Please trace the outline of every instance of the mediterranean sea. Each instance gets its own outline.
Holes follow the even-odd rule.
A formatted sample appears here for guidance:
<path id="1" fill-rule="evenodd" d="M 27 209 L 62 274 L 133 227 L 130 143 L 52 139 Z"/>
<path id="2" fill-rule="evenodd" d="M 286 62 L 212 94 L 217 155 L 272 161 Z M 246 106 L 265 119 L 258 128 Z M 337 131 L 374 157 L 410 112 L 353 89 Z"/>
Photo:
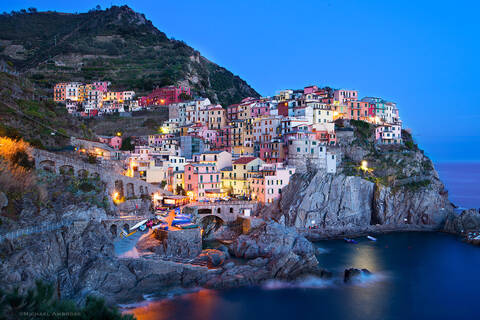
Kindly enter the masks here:
<path id="1" fill-rule="evenodd" d="M 349 244 L 339 240 L 320 241 L 314 244 L 319 248 L 317 257 L 321 266 L 335 274 L 330 281 L 312 277 L 294 282 L 270 281 L 261 286 L 218 291 L 202 289 L 187 293 L 178 292 L 166 297 L 154 297 L 125 311 L 133 314 L 139 319 L 237 320 L 274 319 L 370 319 L 480 319 L 480 308 L 478 302 L 478 293 L 480 289 L 480 248 L 460 241 L 456 236 L 444 234 L 411 232 L 379 235 L 375 243 L 361 237 L 358 244 Z M 480 208 L 480 164 L 468 164 L 450 163 L 435 165 L 449 192 L 450 198 L 457 206 Z M 366 268 L 372 272 L 372 276 L 364 276 L 352 284 L 343 284 L 343 270 L 350 267 Z"/>

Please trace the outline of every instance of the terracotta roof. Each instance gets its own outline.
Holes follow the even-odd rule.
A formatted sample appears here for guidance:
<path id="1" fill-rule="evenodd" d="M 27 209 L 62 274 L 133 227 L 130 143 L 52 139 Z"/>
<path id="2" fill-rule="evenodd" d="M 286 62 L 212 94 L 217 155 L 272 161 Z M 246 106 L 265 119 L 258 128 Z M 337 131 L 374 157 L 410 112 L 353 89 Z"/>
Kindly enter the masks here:
<path id="1" fill-rule="evenodd" d="M 247 164 L 256 159 L 258 158 L 255 157 L 244 157 L 240 158 L 234 161 L 233 164 Z"/>

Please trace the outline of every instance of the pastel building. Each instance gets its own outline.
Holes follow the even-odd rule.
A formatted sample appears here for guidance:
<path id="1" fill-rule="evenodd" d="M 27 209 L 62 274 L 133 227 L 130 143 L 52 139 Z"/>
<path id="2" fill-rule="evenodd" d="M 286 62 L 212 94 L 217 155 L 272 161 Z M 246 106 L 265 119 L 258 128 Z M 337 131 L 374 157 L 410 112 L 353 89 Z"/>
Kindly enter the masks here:
<path id="1" fill-rule="evenodd" d="M 62 102 L 66 100 L 66 91 L 67 83 L 59 83 L 55 85 L 54 90 L 54 101 L 57 102 Z"/>
<path id="2" fill-rule="evenodd" d="M 375 134 L 376 142 L 380 144 L 395 144 L 402 143 L 401 125 L 397 124 L 384 124 L 386 125 L 382 125 L 375 128 Z"/>
<path id="3" fill-rule="evenodd" d="M 310 168 L 325 170 L 328 173 L 336 173 L 336 154 L 327 151 L 327 147 L 319 143 L 319 141 L 311 139 L 301 139 L 293 140 L 294 139 L 288 141 L 288 165 L 294 167 L 299 171 L 304 171 Z"/>
<path id="4" fill-rule="evenodd" d="M 116 150 L 118 150 L 121 148 L 122 144 L 122 138 L 119 136 L 98 136 L 99 141 L 103 143 L 107 144 L 111 147 Z"/>
<path id="5" fill-rule="evenodd" d="M 193 163 L 185 165 L 184 176 L 184 184 L 187 195 L 193 200 L 204 200 L 216 197 L 220 194 L 223 194 L 221 187 L 222 187 L 221 174 L 213 163 Z"/>
<path id="6" fill-rule="evenodd" d="M 139 103 L 143 106 L 160 105 L 167 105 L 175 103 L 178 103 L 182 101 L 180 97 L 182 93 L 190 96 L 190 88 L 185 86 L 167 86 L 165 87 L 157 88 L 152 91 L 149 95 L 141 98 Z"/>
<path id="7" fill-rule="evenodd" d="M 261 166 L 257 172 L 248 178 L 250 193 L 253 200 L 263 203 L 271 203 L 280 198 L 282 193 L 282 189 L 288 185 L 291 177 L 295 172 L 295 168 L 289 167 L 285 167 L 281 164 L 266 164 Z"/>
<path id="8" fill-rule="evenodd" d="M 264 162 L 260 158 L 254 157 L 242 157 L 238 159 L 233 161 L 232 167 L 228 168 L 224 168 L 222 171 L 222 185 L 224 189 L 228 190 L 232 193 L 236 195 L 247 196 L 249 193 L 248 179 L 251 174 L 258 171 L 260 167 Z"/>
<path id="9" fill-rule="evenodd" d="M 339 102 L 341 103 L 345 103 L 358 100 L 358 91 L 356 90 L 339 89 L 334 91 L 334 100 Z"/>
<path id="10" fill-rule="evenodd" d="M 226 114 L 225 109 L 224 109 L 219 105 L 218 105 L 208 109 L 208 128 L 211 129 L 220 129 L 224 127 L 225 127 L 227 118 L 226 119 Z"/>

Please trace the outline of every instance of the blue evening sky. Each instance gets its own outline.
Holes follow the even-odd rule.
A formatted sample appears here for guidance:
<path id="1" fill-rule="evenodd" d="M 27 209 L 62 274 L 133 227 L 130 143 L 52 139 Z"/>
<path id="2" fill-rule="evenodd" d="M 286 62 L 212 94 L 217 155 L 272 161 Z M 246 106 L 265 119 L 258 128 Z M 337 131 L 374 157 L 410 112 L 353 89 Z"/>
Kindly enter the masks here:
<path id="1" fill-rule="evenodd" d="M 91 1 L 25 1 L 1 2 L 0 11 L 18 10 L 32 6 L 41 11 L 52 10 L 67 12 L 85 12 L 99 4 L 103 8 L 126 4 L 153 21 L 154 25 L 170 37 L 183 40 L 211 60 L 239 75 L 262 95 L 271 95 L 283 88 L 299 88 L 312 84 L 358 89 L 361 96 L 378 96 L 397 102 L 405 127 L 412 129 L 415 139 L 434 161 L 480 161 L 480 93 L 477 77 L 480 73 L 480 43 L 479 39 L 480 23 L 477 17 L 480 5 L 473 1 L 355 1 L 351 0 L 307 1 L 263 1 L 259 0 L 227 1 Z"/>

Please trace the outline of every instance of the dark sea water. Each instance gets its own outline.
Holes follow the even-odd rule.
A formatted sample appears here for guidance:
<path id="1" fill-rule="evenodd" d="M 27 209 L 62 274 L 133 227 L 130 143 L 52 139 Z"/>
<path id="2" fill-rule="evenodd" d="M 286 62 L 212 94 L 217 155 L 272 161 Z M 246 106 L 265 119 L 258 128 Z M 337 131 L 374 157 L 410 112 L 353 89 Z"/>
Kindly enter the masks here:
<path id="1" fill-rule="evenodd" d="M 435 166 L 441 179 L 444 183 L 449 192 L 449 198 L 455 205 L 466 208 L 480 208 L 480 163 L 437 163 Z"/>
<path id="2" fill-rule="evenodd" d="M 319 242 L 315 244 L 322 253 L 318 255 L 320 265 L 334 273 L 332 280 L 312 278 L 292 282 L 270 281 L 262 286 L 219 291 L 202 289 L 189 293 L 178 292 L 167 298 L 157 299 L 137 305 L 125 312 L 134 314 L 139 319 L 222 320 L 289 319 L 449 319 L 480 319 L 480 248 L 462 242 L 455 236 L 436 233 L 397 233 L 377 236 L 378 242 L 372 242 L 364 238 L 360 239 L 358 244 L 349 244 L 339 240 Z M 480 207 L 479 192 L 480 164 L 438 164 L 437 168 L 450 193 L 450 197 L 457 205 L 465 207 Z M 355 284 L 344 284 L 342 280 L 344 268 L 368 268 L 374 274 L 362 277 Z"/>

